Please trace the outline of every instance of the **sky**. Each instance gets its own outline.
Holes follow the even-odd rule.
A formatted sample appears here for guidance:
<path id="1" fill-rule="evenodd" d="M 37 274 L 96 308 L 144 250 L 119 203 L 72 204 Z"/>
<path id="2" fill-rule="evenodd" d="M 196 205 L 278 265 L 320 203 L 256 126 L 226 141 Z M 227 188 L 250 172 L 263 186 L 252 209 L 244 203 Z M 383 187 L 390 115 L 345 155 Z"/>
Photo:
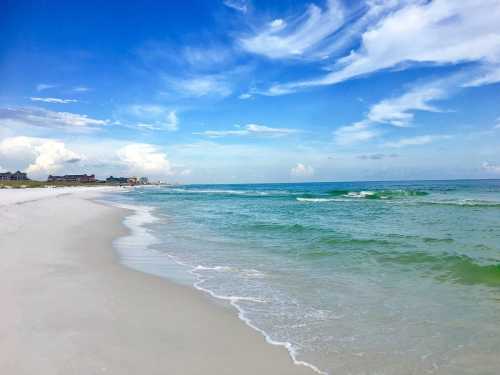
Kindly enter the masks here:
<path id="1" fill-rule="evenodd" d="M 50 1 L 2 0 L 0 8 L 0 170 L 26 170 L 31 178 L 45 179 L 48 174 L 95 173 L 97 177 L 138 175 L 169 182 L 188 183 L 231 183 L 484 178 L 500 178 L 500 0 L 349 0 L 271 1 L 267 0 L 99 1 Z"/>

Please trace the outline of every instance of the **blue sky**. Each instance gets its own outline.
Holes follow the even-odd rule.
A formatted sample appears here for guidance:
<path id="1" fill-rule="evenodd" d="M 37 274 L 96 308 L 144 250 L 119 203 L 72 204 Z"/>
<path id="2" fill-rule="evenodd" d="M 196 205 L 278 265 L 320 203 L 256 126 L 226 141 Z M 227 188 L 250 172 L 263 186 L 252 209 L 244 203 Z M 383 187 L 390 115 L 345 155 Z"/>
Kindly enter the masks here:
<path id="1" fill-rule="evenodd" d="M 85 172 L 99 175 L 144 175 L 173 182 L 211 183 L 471 178 L 500 178 L 500 0 L 468 1 L 377 0 L 355 1 L 328 0 L 304 1 L 208 0 L 173 2 L 143 1 L 102 2 L 35 1 L 4 1 L 0 5 L 0 166 L 1 170 L 24 169 L 33 177 L 42 178 L 49 174 Z"/>

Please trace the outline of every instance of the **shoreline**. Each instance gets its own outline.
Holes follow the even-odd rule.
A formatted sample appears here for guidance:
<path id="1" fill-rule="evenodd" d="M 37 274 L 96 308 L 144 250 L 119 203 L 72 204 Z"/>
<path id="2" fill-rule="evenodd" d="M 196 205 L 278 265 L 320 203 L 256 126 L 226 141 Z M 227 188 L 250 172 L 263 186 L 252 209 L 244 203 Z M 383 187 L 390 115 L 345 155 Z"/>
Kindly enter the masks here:
<path id="1" fill-rule="evenodd" d="M 297 359 L 297 352 L 294 346 L 289 342 L 275 340 L 264 330 L 255 325 L 246 315 L 246 311 L 238 303 L 239 301 L 252 300 L 256 299 L 249 297 L 232 296 L 220 295 L 213 291 L 201 286 L 202 280 L 196 272 L 196 270 L 204 267 L 200 265 L 193 267 L 177 260 L 169 254 L 161 254 L 167 256 L 172 262 L 185 268 L 185 271 L 193 276 L 192 282 L 183 283 L 163 273 L 156 273 L 142 269 L 133 263 L 135 261 L 127 262 L 127 249 L 131 245 L 123 243 L 129 240 L 135 244 L 139 239 L 141 243 L 141 249 L 134 248 L 132 251 L 138 251 L 145 257 L 147 257 L 146 252 L 157 243 L 157 239 L 149 233 L 145 226 L 156 221 L 154 214 L 154 209 L 148 206 L 144 206 L 129 204 L 123 204 L 107 201 L 102 199 L 98 202 L 109 205 L 128 210 L 130 213 L 124 217 L 123 223 L 128 229 L 128 234 L 115 240 L 114 243 L 115 250 L 119 253 L 118 257 L 121 264 L 125 266 L 143 273 L 155 275 L 170 282 L 180 285 L 187 285 L 195 290 L 207 295 L 214 299 L 210 304 L 218 301 L 223 303 L 224 308 L 234 309 L 240 321 L 263 336 L 266 342 L 271 345 L 285 348 L 294 364 L 298 366 L 303 366 L 310 369 L 315 373 L 324 375 L 328 374 L 311 363 Z"/>
<path id="2" fill-rule="evenodd" d="M 5 258 L 0 275 L 0 288 L 6 308 L 0 327 L 0 371 L 11 374 L 91 374 L 95 373 L 126 374 L 146 373 L 151 374 L 179 373 L 186 374 L 311 374 L 312 370 L 292 363 L 285 348 L 268 344 L 262 335 L 242 323 L 233 311 L 215 303 L 205 294 L 185 286 L 123 266 L 113 248 L 113 242 L 128 233 L 122 223 L 127 211 L 94 201 L 102 192 L 74 190 L 54 195 L 24 197 L 21 201 L 9 200 L 0 192 L 1 211 L 0 218 L 1 249 Z M 17 193 L 23 195 L 27 190 Z"/>

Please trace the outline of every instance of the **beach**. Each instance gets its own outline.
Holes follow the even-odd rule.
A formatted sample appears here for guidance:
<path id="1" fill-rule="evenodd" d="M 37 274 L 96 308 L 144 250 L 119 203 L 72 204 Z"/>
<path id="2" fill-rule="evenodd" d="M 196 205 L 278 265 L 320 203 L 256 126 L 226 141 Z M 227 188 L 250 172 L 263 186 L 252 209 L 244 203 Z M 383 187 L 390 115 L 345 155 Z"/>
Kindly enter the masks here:
<path id="1" fill-rule="evenodd" d="M 2 255 L 0 278 L 0 294 L 2 298 L 2 318 L 0 322 L 0 373 L 12 375 L 31 374 L 251 374 L 312 374 L 311 369 L 293 363 L 285 347 L 268 344 L 263 335 L 244 324 L 232 307 L 217 303 L 208 295 L 187 286 L 179 285 L 161 278 L 136 271 L 121 265 L 113 248 L 113 241 L 128 234 L 122 220 L 131 212 L 96 201 L 107 190 L 76 188 L 62 189 L 26 189 L 0 191 L 0 248 Z"/>

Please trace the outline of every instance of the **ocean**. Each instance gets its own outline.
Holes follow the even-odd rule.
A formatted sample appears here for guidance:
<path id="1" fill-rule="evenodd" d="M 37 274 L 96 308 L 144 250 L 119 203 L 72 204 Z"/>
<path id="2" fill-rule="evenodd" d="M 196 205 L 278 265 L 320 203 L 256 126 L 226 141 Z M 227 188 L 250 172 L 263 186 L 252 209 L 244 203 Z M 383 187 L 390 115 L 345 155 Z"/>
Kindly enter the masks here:
<path id="1" fill-rule="evenodd" d="M 285 346 L 296 363 L 308 366 L 322 374 L 497 374 L 500 370 L 500 180 L 464 181 L 366 182 L 281 184 L 201 185 L 138 188 L 109 198 L 116 203 L 135 210 L 125 221 L 132 230 L 132 235 L 117 240 L 116 245 L 123 263 L 131 267 L 195 287 L 233 305 L 242 320 L 263 334 L 270 343 Z"/>

